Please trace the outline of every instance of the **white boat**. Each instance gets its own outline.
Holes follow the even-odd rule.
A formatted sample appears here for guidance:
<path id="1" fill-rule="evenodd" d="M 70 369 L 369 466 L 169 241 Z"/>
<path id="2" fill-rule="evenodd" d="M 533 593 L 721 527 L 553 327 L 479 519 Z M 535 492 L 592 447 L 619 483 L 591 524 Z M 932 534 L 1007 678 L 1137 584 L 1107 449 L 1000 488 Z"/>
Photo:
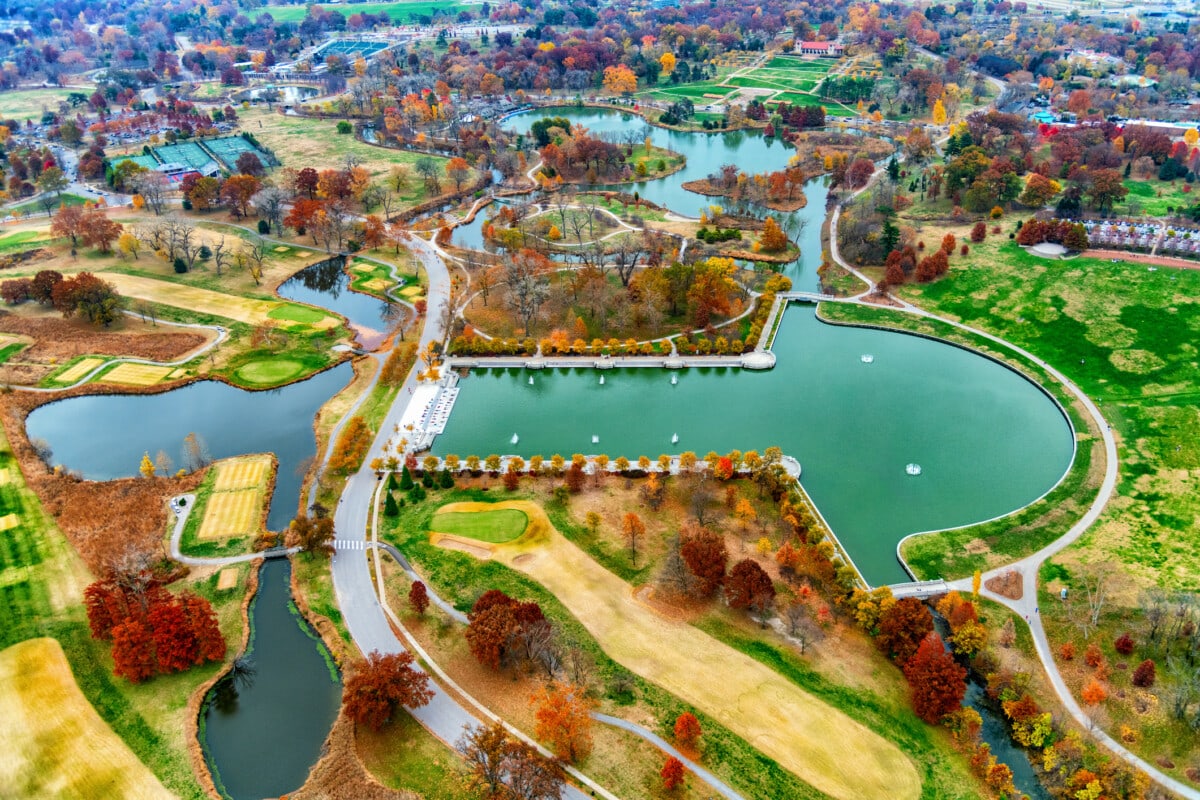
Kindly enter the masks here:
<path id="1" fill-rule="evenodd" d="M 605 376 L 601 375 L 599 379 L 599 384 L 604 386 L 605 382 Z"/>
<path id="2" fill-rule="evenodd" d="M 874 356 L 870 354 L 865 354 L 861 356 L 861 362 L 868 364 L 873 363 Z"/>
<path id="3" fill-rule="evenodd" d="M 672 444 L 677 444 L 679 441 L 679 435 L 677 433 L 673 434 L 673 435 L 671 440 Z"/>
<path id="4" fill-rule="evenodd" d="M 518 444 L 519 440 L 519 437 L 517 433 L 514 433 L 511 438 L 510 442 L 514 445 Z"/>
<path id="5" fill-rule="evenodd" d="M 528 384 L 530 385 L 534 385 L 534 380 L 533 376 L 530 376 L 528 380 Z"/>
<path id="6" fill-rule="evenodd" d="M 920 465 L 914 463 L 910 463 L 906 465 L 906 471 L 908 475 L 915 476 L 922 474 L 922 469 Z"/>
<path id="7" fill-rule="evenodd" d="M 672 375 L 671 380 L 671 385 L 677 385 L 678 381 L 676 375 Z"/>
<path id="8" fill-rule="evenodd" d="M 597 444 L 599 443 L 599 439 L 598 435 L 592 435 L 591 440 L 593 444 Z"/>

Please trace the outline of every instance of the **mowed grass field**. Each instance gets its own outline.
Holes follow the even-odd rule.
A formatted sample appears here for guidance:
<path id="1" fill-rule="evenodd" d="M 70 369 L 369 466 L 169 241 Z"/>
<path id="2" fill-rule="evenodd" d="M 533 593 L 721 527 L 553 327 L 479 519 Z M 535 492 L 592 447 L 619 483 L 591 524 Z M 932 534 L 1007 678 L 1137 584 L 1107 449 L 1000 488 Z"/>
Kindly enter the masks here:
<path id="1" fill-rule="evenodd" d="M 132 363 L 121 363 L 102 376 L 101 380 L 105 382 L 139 386 L 147 386 L 156 384 L 165 378 L 173 371 L 172 367 Z"/>
<path id="2" fill-rule="evenodd" d="M 436 532 L 466 537 L 488 543 L 500 544 L 512 541 L 523 535 L 528 525 L 529 518 L 524 511 L 514 508 L 493 509 L 487 504 L 480 503 L 483 509 L 475 510 L 462 507 L 472 504 L 452 504 L 435 515 L 431 523 L 431 529 Z"/>
<path id="3" fill-rule="evenodd" d="M 1196 332 L 1200 330 L 1200 271 L 1143 265 L 1083 256 L 1066 261 L 1045 260 L 1026 253 L 1002 235 L 972 246 L 969 257 L 952 257 L 949 275 L 936 283 L 903 287 L 902 296 L 918 305 L 998 335 L 1021 346 L 1055 366 L 1093 399 L 1118 438 L 1120 469 L 1118 497 L 1078 545 L 1055 558 L 1071 566 L 1080 561 L 1117 561 L 1135 579 L 1127 584 L 1129 591 L 1150 583 L 1188 590 L 1200 581 L 1200 561 L 1194 556 L 1200 545 L 1200 498 L 1194 490 L 1194 477 L 1200 474 L 1200 390 L 1196 385 Z M 971 555 L 964 550 L 969 529 L 910 540 L 919 570 L 936 570 L 950 578 L 970 574 Z M 970 226 L 961 226 L 960 239 L 964 241 Z"/>
<path id="4" fill-rule="evenodd" d="M 922 795 L 921 779 L 909 758 L 897 747 L 842 712 L 807 693 L 779 673 L 684 622 L 665 619 L 635 600 L 630 586 L 556 531 L 540 506 L 529 501 L 507 501 L 500 508 L 520 508 L 531 521 L 531 535 L 514 545 L 490 545 L 493 558 L 528 576 L 549 590 L 587 629 L 607 655 L 626 668 L 665 689 L 719 722 L 819 791 L 840 800 L 910 800 Z"/>
<path id="5" fill-rule="evenodd" d="M 92 87 L 36 89 L 0 92 L 0 118 L 22 121 L 29 119 L 39 120 L 46 110 L 57 111 L 59 103 L 67 100 L 68 95 L 73 92 L 82 92 L 89 95 L 95 91 Z"/>
<path id="6" fill-rule="evenodd" d="M 431 16 L 437 13 L 455 15 L 461 10 L 474 8 L 477 12 L 480 6 L 451 0 L 445 3 L 438 0 L 413 0 L 396 2 L 358 3 L 351 5 L 318 6 L 325 12 L 337 12 L 349 16 L 355 13 L 365 13 L 374 14 L 387 13 L 393 21 L 401 23 L 414 21 L 418 16 Z M 307 7 L 304 3 L 295 5 L 268 5 L 249 13 L 252 20 L 265 13 L 270 13 L 274 21 L 300 23 L 307 15 Z"/>
<path id="7" fill-rule="evenodd" d="M 0 652 L 0 718 L 4 725 L 4 735 L 0 735 L 0 796 L 32 798 L 158 800 L 174 797 L 105 723 L 80 691 L 60 644 L 54 639 L 41 638 L 24 641 Z"/>
<path id="8" fill-rule="evenodd" d="M 343 164 L 347 156 L 354 156 L 376 179 L 386 176 L 393 165 L 402 164 L 409 168 L 409 184 L 399 195 L 401 206 L 420 203 L 430 197 L 421 178 L 414 173 L 413 166 L 424 154 L 370 145 L 356 139 L 353 134 L 337 134 L 336 121 L 299 117 L 285 116 L 262 109 L 251 109 L 241 115 L 241 129 L 252 133 L 262 143 L 272 149 L 285 167 L 327 169 Z M 444 179 L 445 158 L 432 156 L 442 170 L 442 191 L 453 190 L 453 183 Z"/>
<path id="9" fill-rule="evenodd" d="M 216 463 L 216 476 L 212 490 L 203 509 L 203 519 L 196 537 L 203 542 L 256 534 L 259 530 L 263 507 L 266 497 L 266 489 L 273 461 L 269 455 L 255 455 L 224 460 Z"/>

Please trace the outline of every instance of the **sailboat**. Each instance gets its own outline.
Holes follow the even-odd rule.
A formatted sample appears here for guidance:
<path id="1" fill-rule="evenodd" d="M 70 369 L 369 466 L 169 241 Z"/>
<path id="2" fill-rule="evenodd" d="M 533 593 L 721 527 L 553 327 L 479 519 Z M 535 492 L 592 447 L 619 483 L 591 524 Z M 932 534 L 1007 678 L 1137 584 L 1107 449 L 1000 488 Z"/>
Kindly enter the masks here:
<path id="1" fill-rule="evenodd" d="M 511 438 L 510 443 L 514 445 L 518 444 L 519 440 L 519 437 L 517 433 L 514 433 Z"/>
<path id="2" fill-rule="evenodd" d="M 677 385 L 678 381 L 676 375 L 672 375 L 671 380 L 671 385 Z"/>
<path id="3" fill-rule="evenodd" d="M 599 379 L 599 384 L 604 386 L 605 382 L 605 376 L 601 375 Z"/>
<path id="4" fill-rule="evenodd" d="M 679 441 L 679 436 L 676 432 L 672 437 L 671 442 L 673 444 L 677 444 Z"/>

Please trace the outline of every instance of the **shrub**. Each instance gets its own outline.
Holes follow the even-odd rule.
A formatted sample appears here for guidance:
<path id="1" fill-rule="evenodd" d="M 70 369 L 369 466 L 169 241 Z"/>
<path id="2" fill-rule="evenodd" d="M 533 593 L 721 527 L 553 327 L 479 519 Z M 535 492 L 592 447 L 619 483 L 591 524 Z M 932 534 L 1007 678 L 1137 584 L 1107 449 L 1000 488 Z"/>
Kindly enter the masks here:
<path id="1" fill-rule="evenodd" d="M 180 257 L 176 257 L 173 263 L 174 272 L 178 274 L 183 274 L 187 272 L 187 263 Z"/>
<path id="2" fill-rule="evenodd" d="M 1085 704 L 1093 706 L 1098 705 L 1104 701 L 1107 697 L 1107 693 L 1103 685 L 1093 678 L 1082 691 L 1081 696 Z"/>
<path id="3" fill-rule="evenodd" d="M 336 129 L 338 134 L 348 134 L 352 132 L 353 127 L 350 122 L 343 120 L 337 123 Z"/>
<path id="4" fill-rule="evenodd" d="M 1148 688 L 1153 686 L 1156 680 L 1156 666 L 1154 661 L 1150 659 L 1146 659 L 1138 665 L 1133 674 L 1132 679 L 1133 685 L 1142 688 Z"/>
<path id="5" fill-rule="evenodd" d="M 1129 655 L 1133 653 L 1135 646 L 1134 639 L 1127 631 L 1115 640 L 1114 647 L 1118 653 L 1125 655 Z"/>
<path id="6" fill-rule="evenodd" d="M 964 244 L 961 246 L 960 253 L 963 257 L 964 256 L 968 255 L 970 251 L 969 245 Z"/>
<path id="7" fill-rule="evenodd" d="M 1076 649 L 1074 644 L 1070 642 L 1067 642 L 1060 647 L 1059 654 L 1061 659 L 1065 661 L 1072 661 L 1076 655 Z"/>
<path id="8" fill-rule="evenodd" d="M 1103 656 L 1099 647 L 1094 643 L 1090 643 L 1085 651 L 1085 661 L 1087 665 L 1094 668 L 1099 666 L 1104 660 Z"/>
<path id="9" fill-rule="evenodd" d="M 992 208 L 989 216 L 993 219 L 1000 219 L 1003 215 L 1003 208 L 997 205 Z"/>
<path id="10" fill-rule="evenodd" d="M 260 219 L 257 224 L 257 229 L 260 234 L 265 235 L 270 232 L 270 223 L 264 219 Z"/>
<path id="11" fill-rule="evenodd" d="M 970 235 L 970 240 L 973 242 L 978 243 L 985 240 L 987 233 L 987 227 L 984 222 L 980 221 L 973 226 Z"/>

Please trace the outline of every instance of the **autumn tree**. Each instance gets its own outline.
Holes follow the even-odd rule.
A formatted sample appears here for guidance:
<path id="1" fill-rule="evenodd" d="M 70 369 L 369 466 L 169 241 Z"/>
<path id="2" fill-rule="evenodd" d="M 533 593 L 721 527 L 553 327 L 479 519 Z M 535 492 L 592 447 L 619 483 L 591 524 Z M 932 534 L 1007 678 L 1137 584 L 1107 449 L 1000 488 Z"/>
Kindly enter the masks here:
<path id="1" fill-rule="evenodd" d="M 470 767 L 469 784 L 472 788 L 482 790 L 486 798 L 502 798 L 506 800 L 559 800 L 565 776 L 557 761 L 545 757 L 530 745 L 510 738 L 501 722 L 497 721 L 488 726 L 468 727 L 456 746 Z"/>
<path id="2" fill-rule="evenodd" d="M 1099 212 L 1103 214 L 1112 210 L 1114 204 L 1125 198 L 1130 190 L 1124 186 L 1122 174 L 1117 169 L 1098 169 L 1091 173 L 1090 185 L 1087 191 L 1087 197 L 1090 204 Z"/>
<path id="3" fill-rule="evenodd" d="M 747 609 L 760 612 L 771 607 L 774 602 L 776 592 L 771 578 L 754 559 L 744 559 L 736 564 L 730 572 L 725 582 L 725 591 L 728 604 L 734 609 Z"/>
<path id="4" fill-rule="evenodd" d="M 711 596 L 724 581 L 728 556 L 723 537 L 701 527 L 690 531 L 683 537 L 680 553 L 687 568 L 694 578 L 693 590 L 698 596 L 706 598 Z"/>
<path id="5" fill-rule="evenodd" d="M 370 446 L 372 434 L 363 417 L 355 414 L 344 426 L 339 436 L 333 452 L 327 463 L 328 469 L 337 472 L 347 472 L 360 466 Z"/>
<path id="6" fill-rule="evenodd" d="M 199 645 L 184 612 L 182 605 L 177 602 L 157 603 L 150 611 L 147 618 L 154 644 L 158 670 L 162 672 L 176 672 L 185 670 L 195 663 L 199 663 Z"/>
<path id="7" fill-rule="evenodd" d="M 555 681 L 544 686 L 531 697 L 531 703 L 535 708 L 536 725 L 535 734 L 538 739 L 548 742 L 557 757 L 568 762 L 575 763 L 587 756 L 592 746 L 591 726 L 592 722 L 590 714 L 593 705 L 582 688 L 565 682 Z"/>
<path id="8" fill-rule="evenodd" d="M 482 790 L 486 798 L 498 798 L 503 796 L 507 772 L 506 761 L 510 739 L 503 723 L 497 720 L 487 726 L 481 725 L 466 728 L 463 735 L 456 744 L 456 748 L 464 757 L 470 770 L 469 782 L 472 788 Z"/>
<path id="9" fill-rule="evenodd" d="M 605 89 L 614 94 L 631 94 L 637 90 L 637 76 L 630 68 L 622 64 L 607 67 L 604 71 L 603 84 Z"/>
<path id="10" fill-rule="evenodd" d="M 456 192 L 461 189 L 462 184 L 466 181 L 470 174 L 470 167 L 466 160 L 460 157 L 453 157 L 446 164 L 446 176 L 455 183 Z"/>
<path id="11" fill-rule="evenodd" d="M 904 674 L 909 683 L 914 709 L 919 717 L 931 724 L 937 723 L 942 717 L 959 709 L 966 690 L 966 672 L 945 649 L 942 639 L 936 633 L 930 632 L 921 641 L 914 654 L 904 665 Z"/>
<path id="12" fill-rule="evenodd" d="M 685 769 L 683 764 L 678 758 L 671 756 L 666 761 L 660 773 L 663 783 L 664 789 L 671 791 L 675 789 L 683 783 L 685 775 Z"/>
<path id="13" fill-rule="evenodd" d="M 1151 659 L 1146 659 L 1138 665 L 1133 672 L 1132 681 L 1133 685 L 1142 688 L 1148 688 L 1154 685 L 1156 678 L 1156 667 L 1155 662 Z"/>
<path id="14" fill-rule="evenodd" d="M 847 170 L 846 175 L 846 184 L 851 189 L 859 189 L 865 186 L 875 171 L 875 165 L 870 159 L 862 158 L 854 160 Z"/>
<path id="15" fill-rule="evenodd" d="M 114 662 L 114 674 L 127 679 L 132 683 L 139 683 L 154 675 L 157 669 L 152 633 L 146 625 L 138 620 L 132 619 L 115 627 L 112 631 L 113 644 L 112 655 Z"/>
<path id="16" fill-rule="evenodd" d="M 232 209 L 237 217 L 244 217 L 248 215 L 250 203 L 261 187 L 259 179 L 251 175 L 239 175 L 230 176 L 221 184 L 220 195 L 221 200 Z"/>
<path id="17" fill-rule="evenodd" d="M 637 557 L 637 545 L 646 532 L 645 526 L 639 515 L 633 512 L 629 512 L 624 515 L 622 523 L 622 535 L 629 547 L 631 562 L 636 565 Z"/>
<path id="18" fill-rule="evenodd" d="M 888 606 L 880 615 L 876 640 L 877 646 L 897 663 L 903 666 L 915 653 L 925 638 L 933 629 L 933 619 L 929 610 L 920 600 L 913 598 L 904 598 Z"/>
<path id="19" fill-rule="evenodd" d="M 948 119 L 946 110 L 943 102 L 940 98 L 935 101 L 932 112 L 932 120 L 935 125 L 942 126 L 946 124 Z"/>
<path id="20" fill-rule="evenodd" d="M 414 708 L 426 705 L 435 693 L 430 689 L 428 676 L 412 666 L 415 659 L 407 652 L 384 655 L 375 650 L 363 661 L 353 666 L 343 689 L 343 706 L 348 716 L 357 723 L 367 725 L 376 731 L 380 730 L 399 707 Z"/>
<path id="21" fill-rule="evenodd" d="M 196 641 L 197 647 L 197 663 L 225 660 L 227 645 L 219 627 L 219 622 L 210 602 L 204 598 L 186 591 L 179 599 L 187 625 Z"/>
<path id="22" fill-rule="evenodd" d="M 788 238 L 774 218 L 768 215 L 764 222 L 764 227 L 760 237 L 760 243 L 763 250 L 767 252 L 779 252 L 785 250 L 788 245 Z"/>
<path id="23" fill-rule="evenodd" d="M 468 626 L 465 634 L 471 654 L 482 664 L 494 670 L 523 656 L 538 656 L 535 640 L 541 639 L 544 629 L 545 617 L 537 603 L 519 601 L 498 590 L 488 590 L 477 600 L 468 616 Z"/>
<path id="24" fill-rule="evenodd" d="M 414 581 L 410 589 L 408 596 L 408 601 L 411 608 L 419 615 L 423 615 L 427 609 L 430 602 L 426 586 L 422 581 Z"/>
<path id="25" fill-rule="evenodd" d="M 334 549 L 333 542 L 335 534 L 333 519 L 326 516 L 320 517 L 312 517 L 302 514 L 296 517 L 291 521 L 286 537 L 287 546 L 299 546 L 303 552 L 324 556 L 332 556 Z"/>
<path id="26" fill-rule="evenodd" d="M 678 716 L 673 729 L 675 740 L 679 747 L 691 753 L 695 753 L 700 738 L 702 734 L 702 728 L 697 718 L 690 712 L 683 712 Z"/>
<path id="27" fill-rule="evenodd" d="M 63 205 L 56 213 L 51 222 L 50 232 L 53 237 L 70 237 L 72 249 L 76 248 L 84 232 L 84 209 L 79 206 L 67 206 Z"/>
<path id="28" fill-rule="evenodd" d="M 1033 208 L 1041 208 L 1053 200 L 1062 190 L 1061 184 L 1036 172 L 1031 172 L 1027 177 L 1024 189 L 1016 201 L 1021 204 Z"/>
<path id="29" fill-rule="evenodd" d="M 1093 706 L 1098 705 L 1107 699 L 1107 692 L 1102 684 L 1095 679 L 1091 679 L 1081 692 L 1081 697 L 1086 705 Z"/>

